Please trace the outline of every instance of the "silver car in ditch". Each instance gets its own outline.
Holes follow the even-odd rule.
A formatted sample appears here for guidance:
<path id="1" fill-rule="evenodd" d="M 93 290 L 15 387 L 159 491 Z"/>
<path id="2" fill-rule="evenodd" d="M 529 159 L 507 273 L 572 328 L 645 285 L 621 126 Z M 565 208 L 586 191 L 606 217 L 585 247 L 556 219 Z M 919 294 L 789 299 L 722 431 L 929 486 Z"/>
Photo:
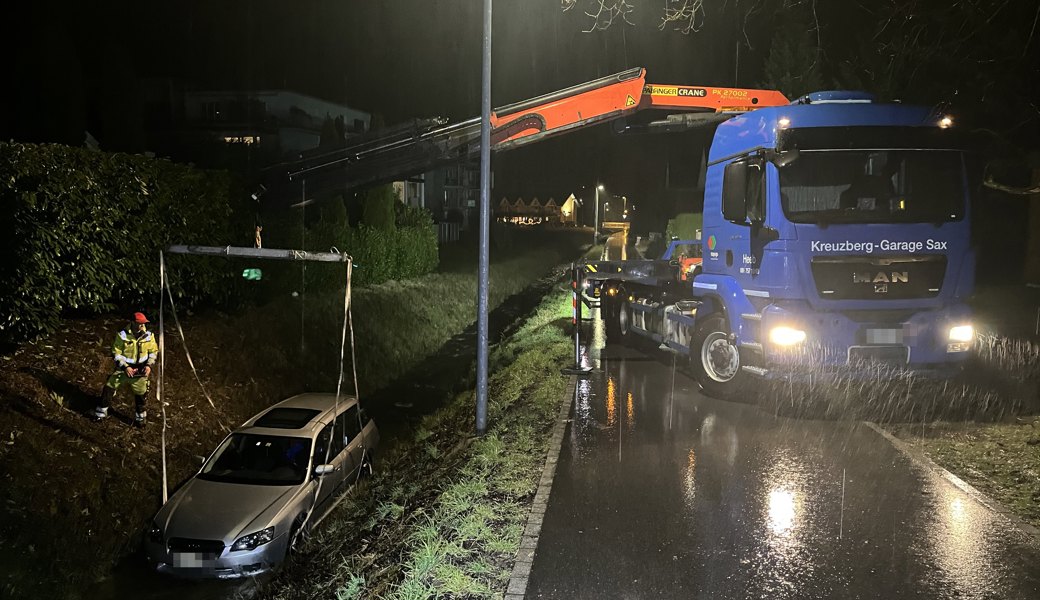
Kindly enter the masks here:
<path id="1" fill-rule="evenodd" d="M 379 442 L 378 430 L 353 397 L 309 393 L 295 396 L 270 407 L 228 435 L 195 476 L 178 489 L 155 516 L 145 543 L 148 559 L 161 571 L 190 577 L 233 578 L 264 573 L 283 561 L 362 474 L 371 473 L 373 454 Z"/>

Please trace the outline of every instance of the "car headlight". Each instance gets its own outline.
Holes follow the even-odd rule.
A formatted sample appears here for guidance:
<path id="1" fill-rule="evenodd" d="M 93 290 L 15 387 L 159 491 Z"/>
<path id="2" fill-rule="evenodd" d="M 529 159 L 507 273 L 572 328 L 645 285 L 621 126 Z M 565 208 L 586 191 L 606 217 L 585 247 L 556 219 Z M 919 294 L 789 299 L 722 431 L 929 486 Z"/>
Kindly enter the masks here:
<path id="1" fill-rule="evenodd" d="M 769 341 L 774 344 L 780 346 L 790 346 L 802 343 L 806 340 L 806 335 L 805 331 L 786 326 L 778 326 L 771 329 L 769 333 Z"/>
<path id="2" fill-rule="evenodd" d="M 974 330 L 972 325 L 961 325 L 959 326 L 955 326 L 950 328 L 948 333 L 949 341 L 954 342 L 971 342 L 974 338 Z"/>
<path id="3" fill-rule="evenodd" d="M 271 542 L 274 538 L 275 527 L 269 527 L 262 530 L 241 537 L 231 546 L 231 551 L 250 551 L 261 545 Z"/>

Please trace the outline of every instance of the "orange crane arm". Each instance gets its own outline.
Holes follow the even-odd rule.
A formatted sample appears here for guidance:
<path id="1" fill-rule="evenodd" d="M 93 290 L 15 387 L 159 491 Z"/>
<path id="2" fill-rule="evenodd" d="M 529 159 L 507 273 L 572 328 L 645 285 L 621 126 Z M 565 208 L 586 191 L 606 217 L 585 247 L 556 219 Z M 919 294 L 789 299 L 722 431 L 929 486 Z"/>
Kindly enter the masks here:
<path id="1" fill-rule="evenodd" d="M 616 118 L 645 109 L 659 109 L 679 111 L 743 112 L 769 106 L 789 105 L 788 99 L 779 91 L 769 90 L 717 87 L 648 84 L 645 80 L 646 70 L 641 67 L 503 107 L 494 111 L 491 116 L 492 146 L 497 150 L 504 150 L 576 128 Z"/>
<path id="2" fill-rule="evenodd" d="M 780 91 L 770 90 L 697 86 L 690 86 L 647 84 L 643 89 L 639 108 L 695 110 L 711 110 L 715 112 L 743 112 L 765 107 L 782 106 L 791 103 Z"/>

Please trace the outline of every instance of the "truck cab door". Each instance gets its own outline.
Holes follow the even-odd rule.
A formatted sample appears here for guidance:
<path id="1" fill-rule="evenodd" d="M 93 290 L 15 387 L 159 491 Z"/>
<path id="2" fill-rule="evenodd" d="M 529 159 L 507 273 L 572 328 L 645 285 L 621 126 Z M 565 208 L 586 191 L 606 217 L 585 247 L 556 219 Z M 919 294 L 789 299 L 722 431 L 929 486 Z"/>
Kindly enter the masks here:
<path id="1" fill-rule="evenodd" d="M 758 274 L 758 266 L 761 261 L 764 235 L 769 229 L 765 226 L 766 214 L 766 188 L 765 184 L 766 162 L 760 159 L 750 158 L 734 161 L 726 166 L 723 179 L 722 200 L 722 217 L 717 231 L 708 240 L 709 258 L 722 267 L 725 273 L 744 281 Z"/>

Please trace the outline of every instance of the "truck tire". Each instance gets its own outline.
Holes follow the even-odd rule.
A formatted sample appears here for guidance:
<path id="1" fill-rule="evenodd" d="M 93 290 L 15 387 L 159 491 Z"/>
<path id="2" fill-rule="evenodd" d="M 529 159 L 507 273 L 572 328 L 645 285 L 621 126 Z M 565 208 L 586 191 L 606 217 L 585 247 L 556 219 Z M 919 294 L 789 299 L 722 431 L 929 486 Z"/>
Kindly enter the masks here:
<path id="1" fill-rule="evenodd" d="M 698 325 L 691 342 L 690 362 L 695 377 L 705 394 L 719 399 L 730 399 L 744 391 L 747 375 L 742 372 L 742 363 L 739 350 L 730 340 L 726 321 L 720 314 L 708 318 Z"/>
<path id="2" fill-rule="evenodd" d="M 628 344 L 633 336 L 630 329 L 631 321 L 631 309 L 627 300 L 618 300 L 609 303 L 606 307 L 604 316 L 606 336 L 608 343 L 617 344 Z"/>

